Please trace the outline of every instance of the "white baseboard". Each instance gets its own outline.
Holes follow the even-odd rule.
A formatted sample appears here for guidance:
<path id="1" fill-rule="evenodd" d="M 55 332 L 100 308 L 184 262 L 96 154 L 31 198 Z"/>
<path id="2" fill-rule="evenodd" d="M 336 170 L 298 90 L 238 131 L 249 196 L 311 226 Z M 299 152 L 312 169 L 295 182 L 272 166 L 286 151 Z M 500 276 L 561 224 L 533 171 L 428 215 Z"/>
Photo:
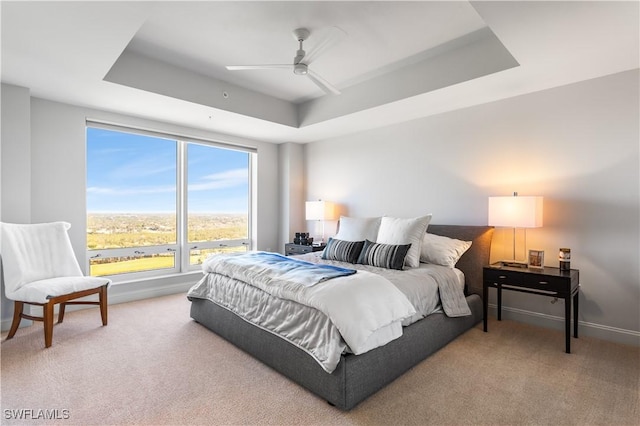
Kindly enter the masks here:
<path id="1" fill-rule="evenodd" d="M 591 337 L 623 344 L 631 345 L 640 347 L 640 332 L 592 323 L 582 321 L 578 321 L 578 335 Z M 503 305 L 502 310 L 502 318 L 512 320 L 529 324 L 563 331 L 565 319 L 562 317 L 549 315 L 515 308 L 507 307 Z M 494 317 L 497 315 L 497 306 L 494 304 L 489 304 L 489 308 Z"/>
<path id="2" fill-rule="evenodd" d="M 1 326 L 0 330 L 3 332 L 9 330 L 12 322 L 12 319 L 6 319 L 1 321 Z M 28 326 L 30 326 L 33 322 L 29 320 L 23 319 L 20 324 L 20 328 Z"/>
<path id="3" fill-rule="evenodd" d="M 174 283 L 176 284 L 166 285 L 161 287 L 146 289 L 124 291 L 117 294 L 109 294 L 109 304 L 116 304 L 130 302 L 138 300 L 146 299 L 180 293 L 186 293 L 193 285 L 193 283 Z"/>

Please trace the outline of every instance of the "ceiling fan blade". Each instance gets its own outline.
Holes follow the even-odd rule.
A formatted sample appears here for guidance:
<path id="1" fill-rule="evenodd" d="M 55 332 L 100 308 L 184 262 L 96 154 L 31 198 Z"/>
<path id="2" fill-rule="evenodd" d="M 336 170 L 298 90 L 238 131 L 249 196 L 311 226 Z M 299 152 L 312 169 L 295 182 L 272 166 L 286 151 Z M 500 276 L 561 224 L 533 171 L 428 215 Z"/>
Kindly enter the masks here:
<path id="1" fill-rule="evenodd" d="M 315 39 L 319 40 L 307 53 L 303 59 L 306 64 L 309 64 L 315 60 L 321 53 L 345 39 L 347 35 L 345 31 L 338 27 L 335 26 L 326 28 L 313 32 L 311 37 Z"/>
<path id="2" fill-rule="evenodd" d="M 323 78 L 320 75 L 309 69 L 307 74 L 306 74 L 308 78 L 312 81 L 325 92 L 329 94 L 339 95 L 341 93 L 338 89 Z"/>
<path id="3" fill-rule="evenodd" d="M 292 64 L 267 64 L 265 65 L 236 65 L 226 66 L 226 69 L 234 71 L 241 70 L 253 70 L 276 69 L 290 69 L 294 68 Z"/>

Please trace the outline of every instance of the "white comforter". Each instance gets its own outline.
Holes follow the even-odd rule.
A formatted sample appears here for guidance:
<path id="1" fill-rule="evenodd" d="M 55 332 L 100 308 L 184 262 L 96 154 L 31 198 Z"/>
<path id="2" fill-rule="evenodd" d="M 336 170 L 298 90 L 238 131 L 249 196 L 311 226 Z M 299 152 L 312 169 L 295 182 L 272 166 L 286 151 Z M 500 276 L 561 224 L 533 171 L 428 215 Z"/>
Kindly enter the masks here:
<path id="1" fill-rule="evenodd" d="M 367 271 L 359 271 L 353 275 L 336 278 L 317 284 L 311 287 L 273 284 L 272 280 L 262 280 L 252 273 L 251 269 L 229 260 L 233 259 L 234 255 L 216 255 L 207 259 L 203 265 L 203 272 L 225 276 L 260 289 L 275 297 L 292 301 L 315 308 L 330 318 L 353 353 L 361 354 L 397 338 L 402 334 L 401 325 L 404 320 L 414 316 L 417 312 L 404 294 L 384 277 Z M 190 291 L 190 296 L 196 294 Z"/>

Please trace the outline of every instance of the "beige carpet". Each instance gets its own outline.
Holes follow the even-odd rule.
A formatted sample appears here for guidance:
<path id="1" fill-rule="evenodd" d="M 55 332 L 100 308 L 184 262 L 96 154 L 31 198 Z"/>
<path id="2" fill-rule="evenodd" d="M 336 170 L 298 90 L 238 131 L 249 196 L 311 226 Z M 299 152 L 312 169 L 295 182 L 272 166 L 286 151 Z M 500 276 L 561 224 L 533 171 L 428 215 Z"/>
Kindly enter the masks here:
<path id="1" fill-rule="evenodd" d="M 1 424 L 114 424 L 322 424 L 329 425 L 394 424 L 528 424 L 631 425 L 640 423 L 640 349 L 587 338 L 572 341 L 572 354 L 564 354 L 564 333 L 507 321 L 490 323 L 490 333 L 483 333 L 479 325 L 349 412 L 342 412 L 252 358 L 190 319 L 189 304 L 183 294 L 110 306 L 109 325 L 101 328 L 98 309 L 69 312 L 64 323 L 55 327 L 53 347 L 44 350 L 42 324 L 20 329 L 13 340 L 3 340 L 1 347 Z M 39 410 L 59 410 L 58 415 L 69 419 L 16 421 L 10 417 L 22 408 L 37 417 Z"/>

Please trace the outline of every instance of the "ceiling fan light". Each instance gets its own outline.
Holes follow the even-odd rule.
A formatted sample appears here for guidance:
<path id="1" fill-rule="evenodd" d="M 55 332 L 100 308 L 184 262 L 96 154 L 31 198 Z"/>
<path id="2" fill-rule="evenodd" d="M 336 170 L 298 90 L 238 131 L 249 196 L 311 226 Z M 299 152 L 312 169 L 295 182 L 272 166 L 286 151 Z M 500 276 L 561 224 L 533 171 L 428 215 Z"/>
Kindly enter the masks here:
<path id="1" fill-rule="evenodd" d="M 300 63 L 294 65 L 294 74 L 299 75 L 305 75 L 309 72 L 308 71 L 307 65 Z"/>

